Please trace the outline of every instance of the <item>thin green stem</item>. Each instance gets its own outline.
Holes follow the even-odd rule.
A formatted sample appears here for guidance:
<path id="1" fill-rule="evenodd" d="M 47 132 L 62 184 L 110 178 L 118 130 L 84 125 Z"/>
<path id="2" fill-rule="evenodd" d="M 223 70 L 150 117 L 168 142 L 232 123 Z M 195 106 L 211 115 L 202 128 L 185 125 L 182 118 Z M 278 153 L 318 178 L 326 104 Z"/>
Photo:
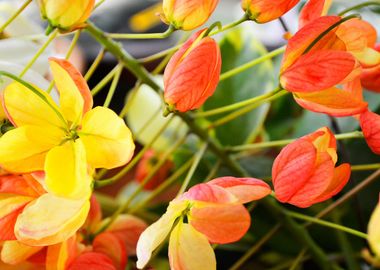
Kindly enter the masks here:
<path id="1" fill-rule="evenodd" d="M 202 147 L 199 149 L 195 156 L 194 162 L 193 163 L 180 189 L 177 196 L 178 196 L 184 193 L 186 190 L 197 168 L 208 146 L 208 144 L 207 143 L 203 143 Z"/>
<path id="2" fill-rule="evenodd" d="M 79 39 L 81 32 L 81 30 L 77 30 L 75 33 L 75 34 L 72 40 L 69 48 L 66 54 L 65 59 L 68 60 L 69 60 L 70 57 Z"/>
<path id="3" fill-rule="evenodd" d="M 119 65 L 116 65 L 99 83 L 91 90 L 91 94 L 94 96 L 102 90 L 114 77 L 119 68 Z"/>
<path id="4" fill-rule="evenodd" d="M 190 167 L 193 163 L 194 161 L 194 157 L 193 157 L 183 164 L 182 166 L 175 170 L 175 173 L 170 176 L 167 180 L 160 185 L 147 197 L 137 205 L 129 210 L 128 213 L 131 214 L 135 213 L 145 206 L 146 205 L 155 198 L 161 194 L 184 174 Z"/>
<path id="5" fill-rule="evenodd" d="M 43 45 L 37 52 L 34 56 L 28 63 L 22 71 L 19 76 L 19 77 L 23 77 L 26 73 L 33 65 L 40 56 L 46 49 L 49 45 L 56 37 L 58 34 L 59 30 L 57 29 L 55 29 L 49 36 L 47 40 Z"/>
<path id="6" fill-rule="evenodd" d="M 172 33 L 176 31 L 175 27 L 171 25 L 170 25 L 166 31 L 162 33 L 138 33 L 140 34 L 132 33 L 107 33 L 106 35 L 111 38 L 114 39 L 163 39 L 169 37 Z"/>
<path id="7" fill-rule="evenodd" d="M 101 62 L 104 57 L 105 53 L 105 49 L 103 47 L 99 52 L 97 56 L 88 70 L 84 77 L 85 80 L 88 81 L 90 81 L 89 80 Z"/>
<path id="8" fill-rule="evenodd" d="M 253 255 L 255 253 L 268 241 L 278 232 L 281 227 L 281 224 L 279 224 L 274 227 L 267 233 L 254 245 L 237 261 L 228 269 L 231 270 L 236 270 L 241 269 L 245 262 L 250 259 Z"/>
<path id="9" fill-rule="evenodd" d="M 3 33 L 3 32 L 7 26 L 13 22 L 22 12 L 32 1 L 33 0 L 28 0 L 13 14 L 12 15 L 0 28 L 0 34 Z"/>
<path id="10" fill-rule="evenodd" d="M 238 152 L 252 150 L 269 148 L 274 147 L 279 147 L 284 146 L 295 141 L 296 139 L 289 139 L 285 140 L 281 140 L 265 142 L 250 144 L 241 145 L 228 148 L 228 151 L 234 152 Z M 358 131 L 357 131 L 346 133 L 335 135 L 336 140 L 342 140 L 358 138 L 363 138 L 363 133 Z"/>
<path id="11" fill-rule="evenodd" d="M 362 3 L 348 8 L 344 10 L 337 15 L 342 16 L 343 16 L 349 12 L 355 10 L 361 9 L 368 6 L 375 5 L 379 5 L 380 7 L 380 1 L 370 1 L 368 2 Z"/>
<path id="12" fill-rule="evenodd" d="M 255 59 L 240 66 L 230 70 L 220 75 L 220 81 L 222 81 L 234 76 L 251 68 L 266 61 L 275 57 L 281 54 L 285 51 L 286 46 L 283 46 L 258 58 Z"/>
<path id="13" fill-rule="evenodd" d="M 117 67 L 119 67 L 118 68 L 115 74 L 113 79 L 109 90 L 105 101 L 103 106 L 108 108 L 110 105 L 118 84 L 123 70 L 123 66 L 119 64 Z"/>
<path id="14" fill-rule="evenodd" d="M 132 161 L 119 172 L 115 175 L 109 178 L 95 181 L 95 188 L 99 188 L 113 184 L 117 181 L 133 168 L 140 160 L 142 158 L 146 151 L 150 149 L 153 144 L 162 134 L 162 133 L 167 127 L 171 122 L 172 118 L 170 118 L 157 132 L 150 142 L 146 144 L 132 160 Z M 98 174 L 95 178 L 96 179 L 103 177 L 105 173 L 103 172 Z"/>
<path id="15" fill-rule="evenodd" d="M 254 104 L 265 101 L 267 99 L 272 97 L 282 90 L 282 89 L 283 88 L 279 87 L 274 90 L 268 93 L 249 99 L 229 105 L 203 112 L 200 112 L 195 115 L 196 118 L 213 116 L 214 115 L 220 114 L 235 110 Z"/>
<path id="16" fill-rule="evenodd" d="M 303 249 L 302 249 L 295 259 L 291 266 L 290 265 L 289 270 L 297 270 L 300 263 L 302 263 L 304 257 L 307 251 L 307 249 L 305 248 Z"/>
<path id="17" fill-rule="evenodd" d="M 324 226 L 328 227 L 345 232 L 356 236 L 362 238 L 367 239 L 367 234 L 344 226 L 323 220 L 320 219 L 315 217 L 312 217 L 295 212 L 291 211 L 285 211 L 286 215 L 288 215 L 294 218 L 302 220 L 307 221 Z"/>
<path id="18" fill-rule="evenodd" d="M 244 16 L 238 20 L 236 21 L 221 27 L 221 28 L 211 32 L 209 35 L 210 36 L 212 36 L 228 30 L 233 28 L 239 25 L 244 22 L 249 20 L 249 18 L 247 14 L 244 14 Z"/>
<path id="19" fill-rule="evenodd" d="M 275 94 L 267 98 L 255 103 L 249 105 L 243 108 L 225 116 L 215 121 L 211 124 L 210 123 L 209 129 L 213 129 L 214 128 L 225 124 L 241 116 L 250 112 L 263 104 L 279 98 L 289 93 L 283 89 Z"/>
<path id="20" fill-rule="evenodd" d="M 131 92 L 129 96 L 128 95 L 128 99 L 121 111 L 119 115 L 122 118 L 124 118 L 128 112 L 133 102 L 136 97 L 139 90 L 141 86 L 142 85 L 140 81 L 137 81 L 135 85 L 130 92 Z M 159 111 L 156 112 L 159 113 Z M 141 132 L 140 130 L 139 132 Z M 161 111 L 161 108 L 160 109 Z"/>
<path id="21" fill-rule="evenodd" d="M 218 160 L 215 164 L 211 169 L 209 173 L 206 177 L 203 182 L 205 183 L 213 179 L 218 172 L 219 168 L 220 170 L 221 162 Z"/>
<path id="22" fill-rule="evenodd" d="M 361 171 L 376 170 L 380 169 L 380 163 L 376 163 L 374 164 L 370 164 L 356 165 L 352 165 L 351 168 L 352 171 Z"/>

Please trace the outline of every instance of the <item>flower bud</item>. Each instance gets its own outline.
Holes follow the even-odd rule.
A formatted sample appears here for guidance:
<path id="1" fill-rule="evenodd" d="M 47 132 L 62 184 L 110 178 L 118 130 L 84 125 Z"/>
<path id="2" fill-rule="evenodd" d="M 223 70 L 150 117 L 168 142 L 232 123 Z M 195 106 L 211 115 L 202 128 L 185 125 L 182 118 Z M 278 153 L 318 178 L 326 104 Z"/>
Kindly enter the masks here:
<path id="1" fill-rule="evenodd" d="M 214 92 L 218 84 L 221 68 L 221 54 L 217 43 L 210 37 L 203 37 L 205 30 L 202 30 L 193 35 L 183 46 L 177 53 L 173 55 L 166 68 L 164 74 L 164 99 L 170 108 L 183 112 L 199 108 Z"/>
<path id="2" fill-rule="evenodd" d="M 242 0 L 241 4 L 243 9 L 248 15 L 250 19 L 255 21 L 259 23 L 265 23 L 276 19 L 280 17 L 286 13 L 296 5 L 300 0 L 279 0 L 275 1 L 271 0 Z"/>
<path id="3" fill-rule="evenodd" d="M 368 90 L 376 92 L 380 92 L 380 64 L 377 65 L 368 67 L 363 67 L 361 77 L 362 86 Z M 373 48 L 378 52 L 380 52 L 380 43 Z"/>
<path id="4" fill-rule="evenodd" d="M 177 29 L 181 29 L 186 31 L 194 29 L 204 24 L 209 18 L 212 13 L 215 9 L 219 1 L 220 0 L 163 0 L 163 14 L 162 18 L 165 23 L 173 25 Z"/>
<path id="5" fill-rule="evenodd" d="M 95 0 L 38 0 L 42 15 L 43 18 L 48 20 L 49 24 L 51 28 L 57 28 L 63 32 L 69 32 L 74 30 L 80 28 L 84 27 L 86 21 L 90 16 L 95 4 Z"/>
<path id="6" fill-rule="evenodd" d="M 371 248 L 371 249 L 378 259 L 380 256 L 380 229 L 379 231 L 380 223 L 380 204 L 378 203 L 376 207 L 371 216 L 368 226 L 368 241 Z"/>
<path id="7" fill-rule="evenodd" d="M 351 171 L 349 164 L 343 164 L 335 168 L 337 160 L 336 145 L 336 140 L 334 136 L 328 128 L 324 127 L 311 134 L 303 137 L 295 141 L 284 148 L 275 160 L 272 170 L 273 181 L 276 197 L 280 202 L 292 204 L 298 207 L 305 208 L 328 199 L 341 191 L 349 179 Z"/>

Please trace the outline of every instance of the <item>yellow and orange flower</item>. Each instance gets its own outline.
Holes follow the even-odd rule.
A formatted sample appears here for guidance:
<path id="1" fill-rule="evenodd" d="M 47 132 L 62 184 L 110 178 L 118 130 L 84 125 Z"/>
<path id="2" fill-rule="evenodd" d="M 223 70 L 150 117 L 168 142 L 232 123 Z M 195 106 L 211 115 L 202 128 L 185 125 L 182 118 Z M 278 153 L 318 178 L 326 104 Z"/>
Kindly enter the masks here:
<path id="1" fill-rule="evenodd" d="M 328 128 L 324 127 L 311 134 L 303 137 L 295 141 L 284 148 L 277 157 L 273 165 L 272 172 L 274 188 L 276 197 L 280 202 L 292 204 L 298 207 L 305 208 L 328 199 L 340 192 L 350 178 L 351 170 L 349 164 L 345 163 L 335 168 L 337 160 L 336 145 L 336 140 L 334 136 Z"/>
<path id="2" fill-rule="evenodd" d="M 238 241 L 247 231 L 250 225 L 250 215 L 242 204 L 265 197 L 271 192 L 270 187 L 263 181 L 251 178 L 222 177 L 211 181 L 205 184 L 198 184 L 170 203 L 166 213 L 156 222 L 147 228 L 142 234 L 137 244 L 137 266 L 140 270 L 147 265 L 153 252 L 166 238 L 170 233 L 169 246 L 169 258 L 171 269 L 186 269 L 193 270 L 206 269 L 211 270 L 216 268 L 216 262 L 214 253 L 210 243 L 224 244 Z"/>
<path id="3" fill-rule="evenodd" d="M 163 0 L 163 14 L 162 18 L 164 22 L 173 26 L 177 29 L 181 29 L 186 31 L 194 29 L 204 24 L 209 18 L 212 13 L 215 9 L 219 1 L 220 0 Z"/>
<path id="4" fill-rule="evenodd" d="M 3 92 L 3 105 L 9 119 L 16 128 L 3 135 L 0 139 L 0 163 L 3 168 L 13 173 L 28 173 L 38 171 L 45 171 L 45 177 L 44 185 L 47 191 L 53 195 L 75 199 L 88 198 L 91 191 L 92 178 L 88 174 L 95 168 L 105 168 L 110 169 L 123 165 L 129 161 L 133 154 L 134 146 L 131 133 L 122 119 L 109 109 L 104 107 L 98 107 L 91 109 L 93 103 L 91 94 L 85 81 L 81 75 L 68 61 L 51 58 L 50 63 L 55 82 L 60 95 L 60 106 L 56 105 L 50 96 L 43 91 L 28 84 L 25 85 L 17 82 L 10 84 Z"/>
<path id="5" fill-rule="evenodd" d="M 164 96 L 165 102 L 176 110 L 183 112 L 199 108 L 214 92 L 218 84 L 221 68 L 221 55 L 219 47 L 215 40 L 209 37 L 204 37 L 205 30 L 201 30 L 194 34 L 182 47 L 179 51 L 174 54 L 167 66 L 164 73 Z"/>
<path id="6" fill-rule="evenodd" d="M 265 23 L 277 19 L 286 13 L 290 10 L 297 4 L 301 1 L 299 0 L 279 0 L 275 1 L 271 0 L 242 0 L 241 4 L 243 9 L 248 15 L 250 19 L 255 21 L 259 23 Z"/>
<path id="7" fill-rule="evenodd" d="M 85 26 L 85 22 L 90 16 L 95 4 L 95 0 L 37 0 L 41 10 L 42 17 L 47 20 L 52 28 L 57 28 L 61 31 L 65 32 L 69 32 Z"/>

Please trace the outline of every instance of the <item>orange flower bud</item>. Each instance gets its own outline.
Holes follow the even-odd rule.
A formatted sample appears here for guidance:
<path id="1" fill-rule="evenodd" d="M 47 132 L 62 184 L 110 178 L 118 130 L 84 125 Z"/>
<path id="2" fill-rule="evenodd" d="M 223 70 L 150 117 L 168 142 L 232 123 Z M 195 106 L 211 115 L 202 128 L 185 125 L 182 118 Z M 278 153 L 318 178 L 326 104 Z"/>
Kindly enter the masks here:
<path id="1" fill-rule="evenodd" d="M 218 4 L 219 0 L 163 0 L 163 14 L 162 18 L 165 23 L 172 25 L 177 29 L 188 30 L 192 30 L 200 26 L 206 22 Z"/>
<path id="2" fill-rule="evenodd" d="M 220 50 L 217 43 L 210 37 L 203 37 L 205 30 L 202 30 L 193 35 L 183 46 L 177 53 L 173 55 L 166 68 L 164 74 L 164 87 L 165 85 L 164 96 L 165 102 L 171 107 L 181 112 L 185 112 L 191 110 L 199 108 L 214 92 L 218 84 L 221 68 L 221 57 Z"/>
<path id="3" fill-rule="evenodd" d="M 361 114 L 360 117 L 360 125 L 363 132 L 363 134 L 368 145 L 373 152 L 377 154 L 380 154 L 380 116 L 370 111 L 366 111 L 366 112 Z"/>
<path id="4" fill-rule="evenodd" d="M 380 92 L 380 64 L 372 67 L 366 67 L 362 69 L 361 80 L 363 87 L 369 90 L 376 92 Z M 380 52 L 380 43 L 375 45 L 374 49 L 379 52 Z"/>
<path id="5" fill-rule="evenodd" d="M 50 27 L 59 29 L 64 32 L 69 32 L 74 30 L 80 28 L 84 27 L 84 23 L 90 16 L 95 4 L 95 0 L 38 0 L 42 15 L 44 19 L 48 20 Z"/>
<path id="6" fill-rule="evenodd" d="M 346 163 L 334 168 L 337 161 L 336 144 L 336 140 L 334 136 L 328 128 L 324 127 L 314 132 L 295 141 L 284 148 L 275 160 L 272 170 L 273 181 L 276 197 L 280 202 L 292 204 L 298 207 L 305 208 L 328 199 L 341 191 L 349 179 L 351 171 L 349 164 Z"/>
<path id="7" fill-rule="evenodd" d="M 271 0 L 242 0 L 241 4 L 243 9 L 248 15 L 250 19 L 255 21 L 259 23 L 265 23 L 276 19 L 280 17 L 286 13 L 291 9 L 297 4 L 298 4 L 299 0 L 279 0 L 275 1 Z"/>
<path id="8" fill-rule="evenodd" d="M 149 175 L 154 166 L 160 161 L 161 155 L 157 154 L 154 150 L 148 150 L 144 155 L 137 167 L 135 177 L 139 183 L 143 182 L 145 178 Z M 169 160 L 167 160 L 156 173 L 149 181 L 144 187 L 144 189 L 149 190 L 153 190 L 161 184 L 167 177 L 173 167 L 173 163 Z"/>

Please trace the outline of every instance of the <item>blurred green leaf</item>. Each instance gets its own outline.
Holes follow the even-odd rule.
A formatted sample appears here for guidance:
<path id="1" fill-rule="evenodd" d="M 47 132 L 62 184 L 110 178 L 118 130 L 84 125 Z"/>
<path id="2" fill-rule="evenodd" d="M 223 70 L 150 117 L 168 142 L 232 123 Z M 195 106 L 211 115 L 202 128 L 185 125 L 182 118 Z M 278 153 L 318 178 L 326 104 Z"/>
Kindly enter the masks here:
<path id="1" fill-rule="evenodd" d="M 204 107 L 204 111 L 228 105 L 270 92 L 274 87 L 274 69 L 271 61 L 267 61 L 228 79 L 221 81 L 215 93 L 207 102 Z M 222 69 L 222 73 L 246 63 L 267 53 L 266 49 L 253 35 L 250 31 L 244 31 L 244 28 L 238 28 L 225 35 L 220 44 L 223 62 Z M 220 127 L 216 128 L 216 136 L 223 145 L 236 145 L 245 143 L 252 135 L 261 128 L 269 109 L 269 104 L 265 104 L 249 113 L 234 120 Z M 211 121 L 215 120 L 224 115 L 220 115 L 208 118 Z"/>

